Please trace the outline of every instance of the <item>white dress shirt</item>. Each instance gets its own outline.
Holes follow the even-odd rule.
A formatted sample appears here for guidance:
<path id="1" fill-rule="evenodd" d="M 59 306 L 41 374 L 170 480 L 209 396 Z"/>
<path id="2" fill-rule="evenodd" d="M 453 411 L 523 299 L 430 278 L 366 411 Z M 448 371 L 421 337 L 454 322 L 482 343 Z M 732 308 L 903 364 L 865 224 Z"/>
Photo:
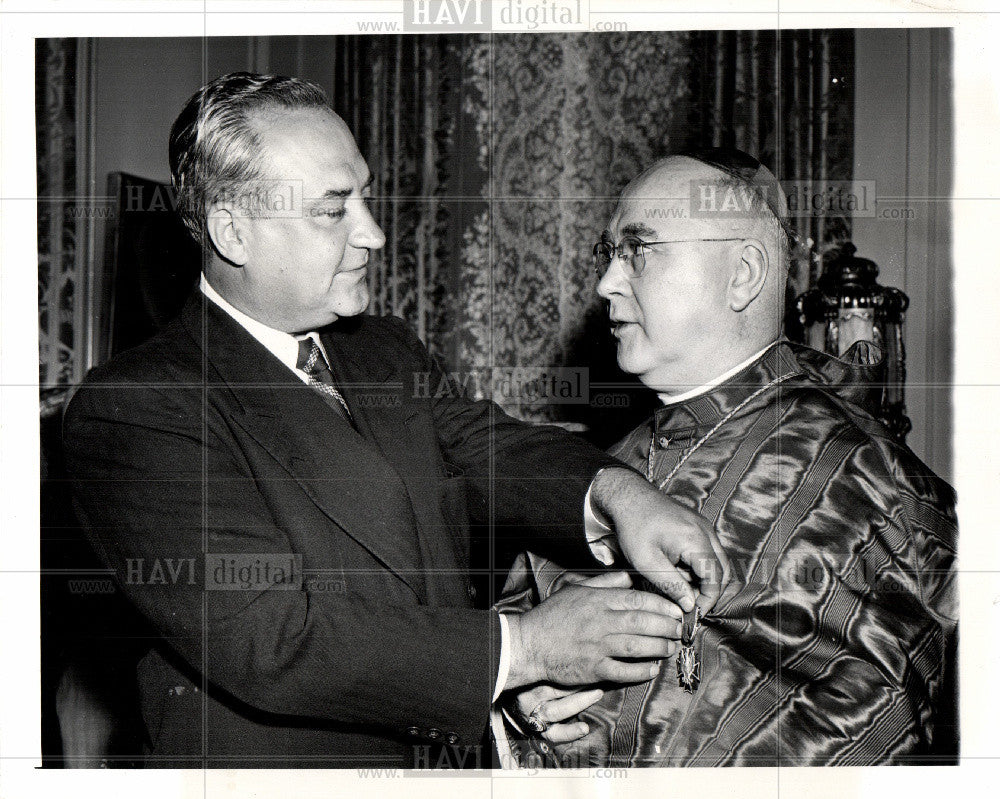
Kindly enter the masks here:
<path id="1" fill-rule="evenodd" d="M 281 362 L 306 384 L 310 381 L 308 374 L 297 368 L 300 340 L 307 337 L 311 338 L 316 342 L 328 364 L 329 360 L 318 334 L 314 331 L 296 337 L 291 334 L 269 327 L 247 315 L 229 303 L 210 285 L 202 273 L 200 280 L 199 288 L 207 298 L 227 313 Z"/>

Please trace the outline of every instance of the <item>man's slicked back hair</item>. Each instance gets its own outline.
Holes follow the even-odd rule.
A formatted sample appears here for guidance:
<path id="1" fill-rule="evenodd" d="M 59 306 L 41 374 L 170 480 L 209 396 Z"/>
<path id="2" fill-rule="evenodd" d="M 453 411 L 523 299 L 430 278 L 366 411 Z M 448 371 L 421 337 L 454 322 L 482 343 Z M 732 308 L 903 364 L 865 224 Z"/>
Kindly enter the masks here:
<path id="1" fill-rule="evenodd" d="M 172 126 L 169 141 L 169 162 L 178 211 L 187 228 L 203 247 L 208 245 L 206 219 L 208 207 L 229 192 L 238 191 L 274 177 L 267 174 L 266 158 L 262 157 L 260 136 L 252 120 L 264 112 L 284 109 L 319 108 L 331 112 L 327 96 L 319 84 L 295 78 L 243 72 L 236 72 L 219 77 L 205 85 L 188 100 Z"/>

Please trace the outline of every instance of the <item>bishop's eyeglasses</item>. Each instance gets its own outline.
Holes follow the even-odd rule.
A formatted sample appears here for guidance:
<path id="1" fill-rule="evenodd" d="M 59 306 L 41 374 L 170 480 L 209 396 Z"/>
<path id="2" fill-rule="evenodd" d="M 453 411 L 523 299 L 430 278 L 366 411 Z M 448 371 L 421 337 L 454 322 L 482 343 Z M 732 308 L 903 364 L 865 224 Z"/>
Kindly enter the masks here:
<path id="1" fill-rule="evenodd" d="M 740 241 L 746 237 L 712 238 L 701 238 L 654 241 L 644 241 L 635 236 L 625 236 L 617 245 L 604 235 L 593 248 L 594 260 L 594 267 L 599 279 L 603 279 L 615 257 L 622 258 L 625 274 L 629 278 L 639 278 L 645 267 L 645 248 L 656 245 L 680 243 Z"/>

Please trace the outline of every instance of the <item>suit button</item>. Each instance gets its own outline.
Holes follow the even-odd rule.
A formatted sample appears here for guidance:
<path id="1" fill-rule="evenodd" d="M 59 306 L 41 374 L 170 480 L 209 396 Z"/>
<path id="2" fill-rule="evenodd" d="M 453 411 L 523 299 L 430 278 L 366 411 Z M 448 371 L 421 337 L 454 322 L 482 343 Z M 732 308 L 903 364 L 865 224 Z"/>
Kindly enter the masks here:
<path id="1" fill-rule="evenodd" d="M 406 732 L 407 736 L 416 737 L 420 736 L 421 732 L 419 728 L 414 726 L 410 726 L 412 727 L 407 728 Z"/>
<path id="2" fill-rule="evenodd" d="M 445 742 L 450 745 L 455 745 L 460 741 L 460 736 L 453 732 L 448 732 L 445 736 Z"/>
<path id="3" fill-rule="evenodd" d="M 476 588 L 470 583 L 467 588 L 467 592 L 470 599 L 475 600 L 477 593 Z"/>
<path id="4" fill-rule="evenodd" d="M 658 438 L 657 442 L 660 448 L 667 448 L 670 444 L 670 438 L 661 435 Z"/>
<path id="5" fill-rule="evenodd" d="M 426 735 L 427 739 L 434 741 L 441 739 L 442 733 L 439 729 L 435 728 L 431 728 L 427 730 Z"/>

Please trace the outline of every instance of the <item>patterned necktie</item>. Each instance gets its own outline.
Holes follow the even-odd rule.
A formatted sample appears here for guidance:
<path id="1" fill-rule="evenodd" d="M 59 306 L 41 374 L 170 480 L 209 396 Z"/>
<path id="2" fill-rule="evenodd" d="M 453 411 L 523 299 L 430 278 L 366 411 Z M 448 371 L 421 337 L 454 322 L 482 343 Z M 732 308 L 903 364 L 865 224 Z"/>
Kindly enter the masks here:
<path id="1" fill-rule="evenodd" d="M 339 404 L 339 408 L 331 403 L 335 410 L 341 410 L 348 421 L 353 424 L 353 419 L 347 404 L 343 396 L 335 386 L 333 376 L 319 346 L 311 336 L 299 340 L 299 351 L 296 367 L 308 375 L 309 385 L 326 397 L 331 398 Z"/>

